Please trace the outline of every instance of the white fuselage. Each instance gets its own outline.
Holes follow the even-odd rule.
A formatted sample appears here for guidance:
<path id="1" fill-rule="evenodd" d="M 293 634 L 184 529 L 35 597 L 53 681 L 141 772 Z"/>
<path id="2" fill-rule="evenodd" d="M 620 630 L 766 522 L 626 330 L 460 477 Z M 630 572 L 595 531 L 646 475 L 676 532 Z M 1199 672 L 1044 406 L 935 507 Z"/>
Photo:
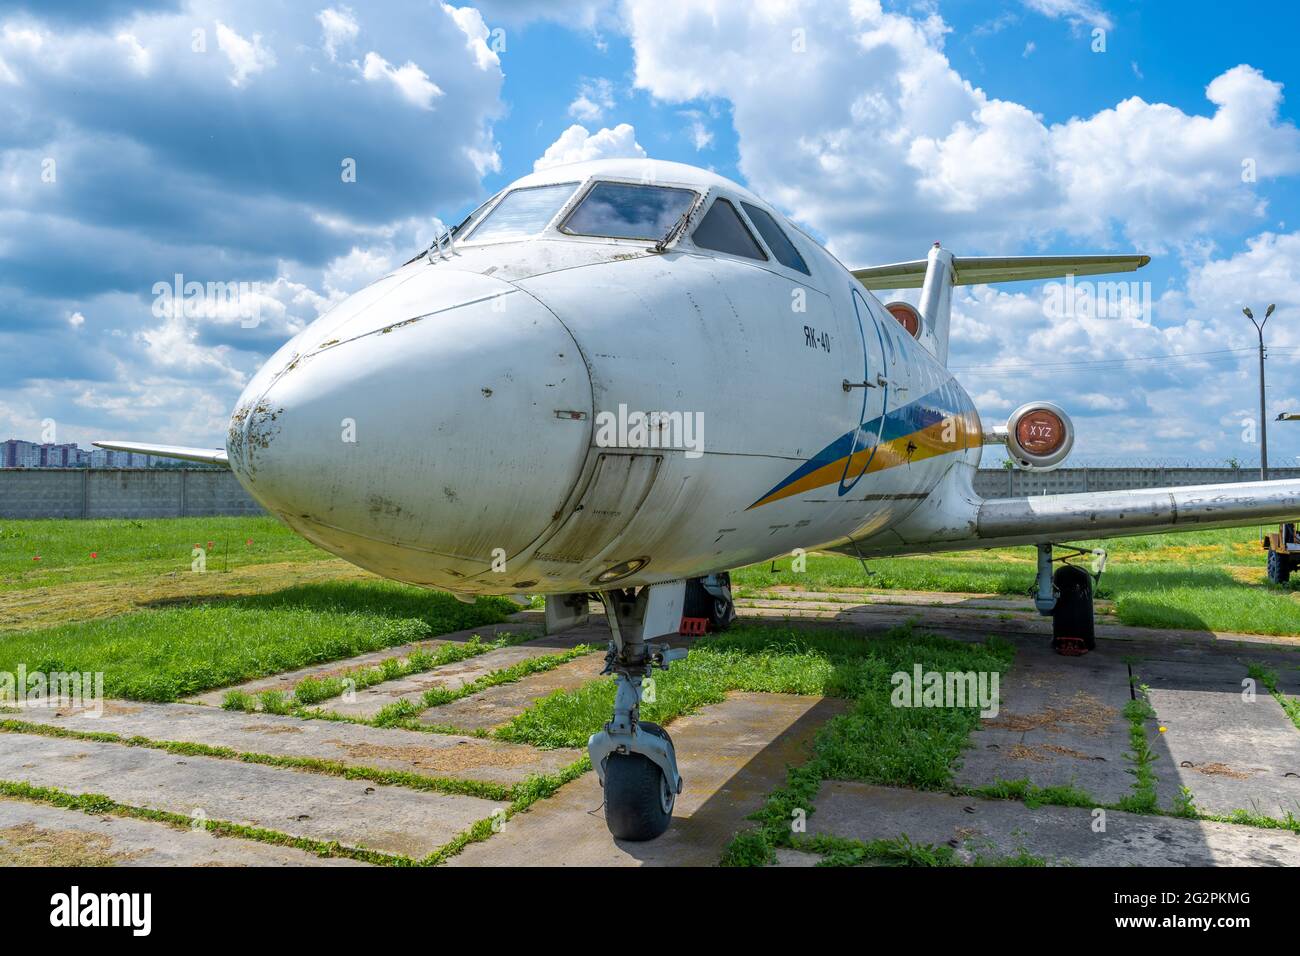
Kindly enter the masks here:
<path id="1" fill-rule="evenodd" d="M 778 216 L 812 274 L 696 248 L 688 234 L 659 253 L 646 241 L 576 237 L 550 230 L 525 240 L 457 244 L 450 252 L 417 259 L 349 298 L 287 343 L 246 388 L 233 417 L 226 451 L 237 477 L 262 504 L 318 546 L 387 577 L 464 593 L 558 593 L 647 584 L 728 569 L 805 549 L 836 547 L 867 554 L 907 550 L 897 530 L 943 522 L 943 487 L 961 499 L 981 453 L 981 428 L 970 399 L 951 376 L 832 255 Z M 673 164 L 657 164 L 658 182 L 690 186 L 705 196 L 770 206 L 726 180 Z M 639 413 L 669 413 L 699 429 L 690 448 L 655 428 L 611 438 L 607 424 Z M 629 161 L 550 170 L 523 183 L 633 179 Z M 617 565 L 632 571 L 608 583 L 597 578 Z"/>

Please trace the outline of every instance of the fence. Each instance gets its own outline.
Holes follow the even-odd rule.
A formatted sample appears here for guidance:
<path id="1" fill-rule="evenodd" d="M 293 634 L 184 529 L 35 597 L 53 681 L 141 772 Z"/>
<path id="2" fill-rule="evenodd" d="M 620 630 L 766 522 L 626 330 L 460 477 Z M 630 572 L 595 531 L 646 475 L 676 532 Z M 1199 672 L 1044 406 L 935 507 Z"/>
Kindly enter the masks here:
<path id="1" fill-rule="evenodd" d="M 224 515 L 261 515 L 265 511 L 246 493 L 230 471 L 182 469 L 51 469 L 0 469 L 0 518 L 147 518 Z"/>
<path id="2" fill-rule="evenodd" d="M 0 469 L 0 518 L 129 518 L 264 514 L 263 510 L 244 490 L 229 471 L 178 469 Z M 1257 480 L 1258 472 L 1243 468 L 1065 468 L 1043 473 L 983 468 L 976 474 L 975 489 L 983 497 L 1007 497 L 1247 481 Z M 1300 468 L 1270 469 L 1270 478 L 1300 478 Z"/>

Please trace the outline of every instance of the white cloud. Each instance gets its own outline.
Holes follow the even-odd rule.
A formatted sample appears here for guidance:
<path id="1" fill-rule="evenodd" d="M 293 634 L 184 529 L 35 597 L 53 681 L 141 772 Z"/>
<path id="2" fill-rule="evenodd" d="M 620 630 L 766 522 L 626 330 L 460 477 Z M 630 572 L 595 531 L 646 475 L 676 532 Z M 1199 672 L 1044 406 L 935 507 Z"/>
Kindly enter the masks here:
<path id="1" fill-rule="evenodd" d="M 358 36 L 360 27 L 352 10 L 346 6 L 337 8 L 327 8 L 320 11 L 316 17 L 322 28 L 322 46 L 331 61 L 335 61 L 340 47 L 347 45 Z"/>
<path id="2" fill-rule="evenodd" d="M 937 237 L 960 253 L 998 252 L 1068 238 L 1107 248 L 1132 244 L 1150 252 L 1179 247 L 1210 231 L 1258 223 L 1267 207 L 1252 183 L 1241 182 L 1241 160 L 1257 156 L 1260 180 L 1300 171 L 1300 132 L 1279 117 L 1281 86 L 1245 64 L 1226 71 L 1205 90 L 1213 110 L 1206 116 L 1134 97 L 1092 115 L 1049 125 L 1022 104 L 990 97 L 958 74 L 942 51 L 947 27 L 936 14 L 918 19 L 885 11 L 869 0 L 800 6 L 722 0 L 705 5 L 665 6 L 652 0 L 628 0 L 625 9 L 635 54 L 635 84 L 660 100 L 677 103 L 729 100 L 739 148 L 739 168 L 751 187 L 827 236 L 833 249 L 849 262 L 875 262 L 917 257 Z M 1061 15 L 1085 15 L 1083 6 L 1058 4 L 1049 8 Z M 793 39 L 798 28 L 808 40 L 804 53 Z"/>
<path id="3" fill-rule="evenodd" d="M 356 31 L 315 15 L 325 7 L 343 13 L 352 0 L 326 0 L 307 9 L 257 0 L 222 0 L 217 4 L 139 4 L 128 14 L 73 20 L 30 3 L 28 13 L 0 12 L 0 91 L 16 83 L 23 96 L 0 96 L 0 404 L 16 424 L 55 418 L 65 440 L 85 442 L 105 436 L 198 443 L 219 442 L 241 384 L 283 341 L 336 301 L 428 243 L 430 222 L 481 196 L 483 172 L 500 167 L 492 124 L 503 113 L 501 68 L 466 32 L 482 21 L 473 10 L 456 16 L 436 4 L 393 4 Z M 202 283 L 257 283 L 237 310 L 218 303 L 181 316 L 151 314 L 151 286 L 178 273 Z M 420 76 L 399 67 L 416 62 L 439 89 L 437 121 L 409 104 L 407 92 L 427 103 Z M 364 80 L 364 51 L 379 50 L 392 64 L 374 83 Z M 47 265 L 75 245 L 86 268 L 51 271 Z M 337 163 L 346 156 L 358 159 L 358 183 L 340 186 Z M 193 30 L 206 25 L 208 54 L 192 52 Z M 41 182 L 46 158 L 57 160 L 57 184 Z M 336 60 L 321 51 L 333 28 Z M 240 313 L 255 306 L 255 324 Z"/>
<path id="4" fill-rule="evenodd" d="M 636 141 L 634 127 L 625 123 L 612 128 L 604 128 L 593 134 L 581 125 L 572 125 L 556 140 L 534 164 L 534 171 L 555 166 L 598 159 L 619 158 L 643 158 L 647 155 L 645 149 Z"/>
<path id="5" fill-rule="evenodd" d="M 152 60 L 149 52 L 140 42 L 136 36 L 128 32 L 123 32 L 116 37 L 117 41 L 127 49 L 127 58 L 133 70 L 141 75 L 149 75 Z"/>
<path id="6" fill-rule="evenodd" d="M 366 54 L 362 73 L 366 80 L 372 82 L 390 82 L 405 100 L 421 109 L 432 110 L 434 100 L 445 94 L 416 63 L 409 61 L 400 68 L 394 68 L 388 61 L 378 54 L 372 51 Z"/>
<path id="7" fill-rule="evenodd" d="M 453 20 L 465 36 L 466 46 L 474 55 L 477 67 L 481 70 L 487 70 L 500 66 L 500 60 L 496 52 L 488 42 L 492 36 L 480 12 L 472 7 L 457 8 L 445 3 L 441 7 Z"/>
<path id="8" fill-rule="evenodd" d="M 1300 324 L 1287 321 L 1300 313 L 1300 234 L 1263 233 L 1250 239 L 1243 251 L 1217 258 L 1202 253 L 1185 261 L 1188 278 L 1155 299 L 1150 315 L 1138 317 L 1123 297 L 1113 308 L 1056 310 L 1051 284 L 1016 292 L 1004 286 L 959 287 L 954 297 L 951 365 L 989 423 L 999 423 L 1015 406 L 1032 399 L 1057 400 L 1071 413 L 1079 430 L 1075 459 L 1174 459 L 1207 462 L 1237 457 L 1246 462 L 1258 458 L 1258 446 L 1242 442 L 1242 419 L 1258 419 L 1256 335 L 1239 309 L 1249 304 L 1258 316 L 1271 301 L 1278 305 L 1267 331 L 1270 348 L 1268 418 L 1300 405 L 1300 387 L 1288 373 L 1300 350 Z M 1300 452 L 1300 434 L 1281 429 L 1270 435 L 1276 460 Z M 1140 298 L 1144 273 L 1102 278 L 1098 281 L 1116 281 Z M 884 296 L 917 300 L 917 289 Z M 1079 280 L 1080 287 L 1090 287 L 1093 280 Z"/>
<path id="9" fill-rule="evenodd" d="M 1103 9 L 1088 0 L 1022 0 L 1026 6 L 1046 16 L 1056 19 L 1065 19 L 1077 28 L 1087 26 L 1109 30 L 1114 28 L 1113 20 Z"/>
<path id="10" fill-rule="evenodd" d="M 579 86 L 578 95 L 568 108 L 569 115 L 582 122 L 598 122 L 606 111 L 612 109 L 615 103 L 613 92 L 613 84 L 606 78 L 596 78 L 594 79 L 584 79 Z"/>
<path id="11" fill-rule="evenodd" d="M 253 33 L 251 41 L 220 21 L 216 21 L 217 42 L 219 50 L 226 55 L 233 69 L 230 79 L 230 84 L 239 88 L 249 76 L 259 73 L 276 64 L 276 58 L 272 49 L 263 46 L 261 34 Z"/>
<path id="12" fill-rule="evenodd" d="M 705 114 L 698 110 L 686 110 L 681 113 L 688 121 L 688 134 L 694 147 L 698 152 L 707 149 L 713 144 L 714 135 L 707 125 Z"/>
<path id="13" fill-rule="evenodd" d="M 523 26 L 531 22 L 545 20 L 560 23 L 571 28 L 590 31 L 595 29 L 614 5 L 614 0 L 479 0 L 475 5 L 489 21 L 505 23 L 512 26 Z"/>

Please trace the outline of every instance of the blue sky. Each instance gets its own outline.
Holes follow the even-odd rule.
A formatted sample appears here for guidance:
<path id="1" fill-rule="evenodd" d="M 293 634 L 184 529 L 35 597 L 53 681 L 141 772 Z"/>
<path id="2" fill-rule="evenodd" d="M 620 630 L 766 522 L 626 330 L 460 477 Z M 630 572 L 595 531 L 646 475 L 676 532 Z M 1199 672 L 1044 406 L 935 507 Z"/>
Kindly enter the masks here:
<path id="1" fill-rule="evenodd" d="M 1228 12 L 1213 4 L 1024 0 L 899 3 L 757 0 L 486 0 L 476 8 L 427 2 L 265 4 L 248 0 L 0 4 L 0 432 L 35 439 L 52 421 L 61 442 L 108 437 L 218 444 L 239 387 L 283 340 L 428 242 L 437 216 L 451 221 L 540 162 L 640 154 L 703 165 L 740 180 L 784 209 L 851 265 L 920 257 L 935 238 L 962 255 L 1143 250 L 1154 258 L 1123 302 L 1061 313 L 1041 284 L 966 288 L 957 296 L 951 361 L 986 417 L 994 420 L 1027 399 L 1053 398 L 1072 412 L 1081 432 L 1075 456 L 1086 460 L 1256 459 L 1254 355 L 1253 330 L 1238 310 L 1272 303 L 1269 415 L 1300 407 L 1294 364 L 1300 344 L 1300 68 L 1293 53 L 1300 13 L 1287 7 Z M 256 283 L 257 322 L 220 306 L 193 314 L 160 306 L 156 288 L 179 274 L 188 282 Z M 1272 462 L 1297 463 L 1300 427 L 1280 425 L 1269 432 Z"/>

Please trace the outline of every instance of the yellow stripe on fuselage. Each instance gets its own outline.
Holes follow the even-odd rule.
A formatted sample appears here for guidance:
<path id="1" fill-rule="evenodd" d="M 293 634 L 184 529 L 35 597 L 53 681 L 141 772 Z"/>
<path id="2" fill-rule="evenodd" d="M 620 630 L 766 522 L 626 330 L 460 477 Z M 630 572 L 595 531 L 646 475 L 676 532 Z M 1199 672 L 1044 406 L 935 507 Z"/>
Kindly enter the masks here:
<path id="1" fill-rule="evenodd" d="M 923 460 L 969 448 L 968 436 L 979 430 L 967 415 L 958 415 L 947 421 L 940 421 L 915 432 L 876 445 L 874 458 L 870 447 L 827 464 L 804 476 L 754 503 L 748 510 L 805 492 L 839 482 L 844 476 L 854 477 L 860 474 L 865 466 L 867 474 L 873 474 L 911 462 Z M 951 436 L 944 435 L 951 425 L 954 430 Z"/>

